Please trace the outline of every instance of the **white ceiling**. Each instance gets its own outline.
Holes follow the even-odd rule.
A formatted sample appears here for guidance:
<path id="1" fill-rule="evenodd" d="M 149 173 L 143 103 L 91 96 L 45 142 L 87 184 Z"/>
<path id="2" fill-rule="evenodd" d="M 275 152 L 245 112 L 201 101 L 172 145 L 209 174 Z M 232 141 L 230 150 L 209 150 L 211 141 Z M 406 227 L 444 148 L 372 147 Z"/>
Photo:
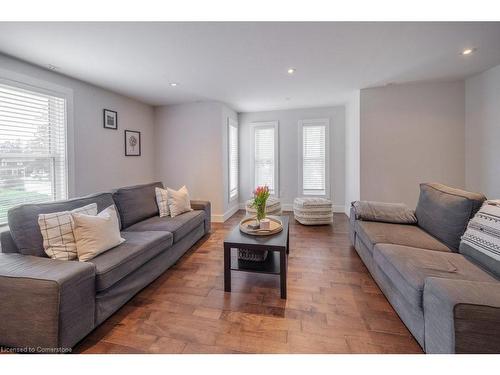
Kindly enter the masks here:
<path id="1" fill-rule="evenodd" d="M 338 22 L 318 23 L 256 23 L 32 23 L 0 23 L 0 51 L 4 53 L 44 67 L 50 64 L 57 66 L 59 72 L 138 99 L 153 105 L 161 105 L 203 100 L 218 100 L 226 103 L 238 111 L 251 111 L 320 106 L 341 103 L 347 92 L 357 89 L 411 81 L 460 79 L 500 64 L 500 23 L 342 23 Z M 465 47 L 476 47 L 478 52 L 470 56 L 462 56 L 458 53 Z M 289 76 L 286 71 L 290 67 L 297 68 L 296 74 Z M 179 82 L 179 87 L 170 87 L 169 82 Z"/>

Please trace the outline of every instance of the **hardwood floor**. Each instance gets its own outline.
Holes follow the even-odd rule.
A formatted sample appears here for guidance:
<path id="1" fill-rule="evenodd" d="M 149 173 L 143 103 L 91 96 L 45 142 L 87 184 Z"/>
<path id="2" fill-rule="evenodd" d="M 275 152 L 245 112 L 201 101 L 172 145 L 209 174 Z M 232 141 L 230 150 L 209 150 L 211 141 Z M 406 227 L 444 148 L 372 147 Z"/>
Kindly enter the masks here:
<path id="1" fill-rule="evenodd" d="M 290 219 L 290 253 L 288 267 L 288 300 L 280 300 L 278 276 L 232 272 L 232 293 L 223 292 L 223 240 L 227 232 L 236 225 L 243 216 L 242 210 L 224 224 L 213 224 L 211 234 L 203 239 L 162 276 L 137 295 L 116 313 L 87 337 L 75 348 L 75 352 L 86 353 L 422 353 L 421 349 L 380 291 L 350 243 L 348 237 L 348 218 L 343 214 L 335 214 L 333 226 L 305 227 Z"/>

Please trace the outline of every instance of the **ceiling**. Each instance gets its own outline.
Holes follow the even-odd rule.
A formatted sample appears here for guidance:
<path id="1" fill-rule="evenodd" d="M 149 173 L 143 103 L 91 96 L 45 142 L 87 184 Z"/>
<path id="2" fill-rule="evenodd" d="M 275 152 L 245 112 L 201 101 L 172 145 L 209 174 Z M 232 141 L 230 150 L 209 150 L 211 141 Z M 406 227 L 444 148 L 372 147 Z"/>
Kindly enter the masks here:
<path id="1" fill-rule="evenodd" d="M 182 23 L 171 22 L 119 23 L 43 23 L 1 22 L 0 27 L 0 52 L 45 67 L 49 64 L 56 66 L 58 72 L 155 105 L 210 100 L 225 102 L 237 111 L 253 111 L 322 106 L 341 103 L 352 90 L 389 84 L 416 81 L 461 79 L 500 64 L 500 23 L 389 23 L 337 22 L 315 23 L 304 22 Z M 474 55 L 460 56 L 460 51 L 467 47 L 478 48 Z M 286 70 L 291 67 L 296 68 L 295 74 L 289 75 Z M 170 87 L 171 82 L 179 83 L 177 87 Z"/>

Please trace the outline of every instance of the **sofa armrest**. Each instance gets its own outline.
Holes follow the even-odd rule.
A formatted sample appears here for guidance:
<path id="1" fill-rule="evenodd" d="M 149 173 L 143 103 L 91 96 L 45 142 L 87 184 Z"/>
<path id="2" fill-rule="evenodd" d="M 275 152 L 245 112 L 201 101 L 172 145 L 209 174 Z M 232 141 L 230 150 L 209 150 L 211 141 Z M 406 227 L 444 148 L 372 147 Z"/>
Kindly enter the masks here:
<path id="1" fill-rule="evenodd" d="M 94 264 L 74 261 L 63 261 L 18 254 L 0 254 L 0 316 L 2 320 L 0 327 L 0 345 L 12 347 L 26 347 L 34 351 L 44 351 L 44 348 L 57 348 L 61 351 L 67 351 L 92 330 L 94 326 L 95 302 L 95 269 Z"/>
<path id="2" fill-rule="evenodd" d="M 10 231 L 5 231 L 0 233 L 0 242 L 1 252 L 4 253 L 18 253 L 18 249 L 13 239 Z"/>
<path id="3" fill-rule="evenodd" d="M 205 223 L 205 233 L 209 233 L 211 230 L 211 203 L 208 201 L 196 200 L 192 200 L 190 201 L 191 207 L 192 209 L 197 210 L 201 210 L 205 211 L 206 216 Z"/>
<path id="4" fill-rule="evenodd" d="M 500 282 L 479 282 L 429 277 L 425 281 L 423 298 L 425 326 L 425 350 L 429 353 L 500 353 Z"/>
<path id="5" fill-rule="evenodd" d="M 354 219 L 359 220 L 374 221 L 390 223 L 411 224 L 417 224 L 417 219 L 414 210 L 409 209 L 404 203 L 389 203 L 370 201 L 356 201 L 351 203 L 351 217 L 354 213 Z"/>
<path id="6" fill-rule="evenodd" d="M 351 202 L 351 205 L 349 215 L 349 238 L 353 246 L 355 245 L 356 231 L 356 209 L 353 204 L 356 202 Z"/>

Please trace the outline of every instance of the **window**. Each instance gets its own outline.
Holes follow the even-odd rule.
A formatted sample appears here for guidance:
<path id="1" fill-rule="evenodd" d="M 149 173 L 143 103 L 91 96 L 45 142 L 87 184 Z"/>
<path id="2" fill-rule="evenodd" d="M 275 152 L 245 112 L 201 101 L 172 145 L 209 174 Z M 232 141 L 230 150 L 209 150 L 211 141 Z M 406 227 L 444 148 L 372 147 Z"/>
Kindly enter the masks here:
<path id="1" fill-rule="evenodd" d="M 277 195 L 279 191 L 278 184 L 278 122 L 264 122 L 262 123 L 254 123 L 254 186 L 259 186 L 268 185 L 271 194 Z"/>
<path id="2" fill-rule="evenodd" d="M 238 123 L 234 120 L 228 117 L 228 148 L 229 170 L 229 199 L 232 200 L 238 197 L 238 167 L 239 163 L 238 156 Z"/>
<path id="3" fill-rule="evenodd" d="M 324 196 L 329 196 L 328 147 L 329 120 L 324 120 L 304 120 L 299 122 L 299 128 L 301 143 L 301 149 L 302 160 L 300 164 L 300 170 L 301 190 L 303 195 Z"/>
<path id="4" fill-rule="evenodd" d="M 8 84 L 3 79 L 0 83 L 0 225 L 7 223 L 7 212 L 10 207 L 26 203 L 40 203 L 67 198 L 66 128 L 66 99 L 48 94 L 43 91 L 34 91 Z"/>

